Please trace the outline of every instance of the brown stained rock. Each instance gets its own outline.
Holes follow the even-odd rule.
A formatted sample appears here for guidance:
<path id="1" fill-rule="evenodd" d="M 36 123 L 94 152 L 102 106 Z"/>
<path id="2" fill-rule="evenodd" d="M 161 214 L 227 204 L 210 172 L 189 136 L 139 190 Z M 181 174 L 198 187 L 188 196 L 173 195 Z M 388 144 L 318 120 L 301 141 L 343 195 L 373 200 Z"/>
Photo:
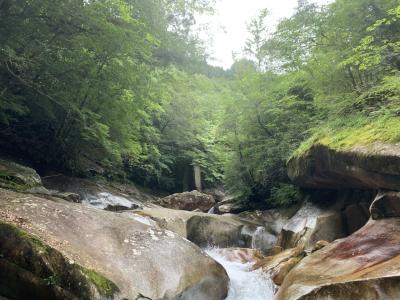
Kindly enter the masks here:
<path id="1" fill-rule="evenodd" d="M 301 186 L 310 188 L 333 189 L 353 188 L 370 189 L 379 189 L 400 190 L 400 144 L 393 144 L 375 143 L 367 146 L 356 146 L 347 150 L 338 150 L 332 149 L 325 145 L 315 145 L 305 153 L 299 156 L 291 158 L 288 163 L 288 173 L 290 178 L 297 184 Z"/>
<path id="2" fill-rule="evenodd" d="M 193 191 L 189 192 L 177 193 L 157 200 L 157 204 L 163 207 L 173 209 L 191 211 L 198 209 L 204 212 L 206 212 L 214 206 L 215 202 L 213 196 L 206 194 L 201 193 L 197 191 Z"/>
<path id="3" fill-rule="evenodd" d="M 214 250 L 222 256 L 227 260 L 233 262 L 238 262 L 243 264 L 250 263 L 256 263 L 263 259 L 264 257 L 260 251 L 256 249 L 242 248 L 219 248 Z"/>
<path id="4" fill-rule="evenodd" d="M 224 269 L 193 244 L 173 233 L 159 228 L 140 216 L 130 213 L 117 214 L 56 199 L 50 200 L 0 189 L 0 220 L 13 224 L 28 233 L 36 237 L 43 243 L 53 248 L 70 260 L 84 267 L 95 271 L 115 283 L 121 292 L 117 299 L 127 298 L 134 299 L 140 294 L 152 299 L 174 299 L 184 294 L 193 297 L 185 299 L 222 299 L 226 296 L 229 279 Z"/>
<path id="5" fill-rule="evenodd" d="M 304 300 L 328 299 L 337 300 L 354 300 L 358 299 L 375 300 L 395 300 L 400 299 L 400 277 L 386 277 L 388 278 L 374 279 L 369 279 L 364 281 L 350 282 L 328 285 L 322 287 L 317 291 L 313 291 L 300 299 Z"/>
<path id="6" fill-rule="evenodd" d="M 276 255 L 284 251 L 284 249 L 282 247 L 278 246 L 274 246 L 271 251 L 271 255 Z"/>
<path id="7" fill-rule="evenodd" d="M 372 203 L 370 207 L 370 212 L 371 216 L 374 220 L 385 218 L 400 217 L 400 193 L 396 192 L 388 192 L 384 193 L 378 194 L 374 201 Z"/>
<path id="8" fill-rule="evenodd" d="M 321 241 L 318 241 L 312 249 L 311 252 L 312 253 L 321 249 L 327 246 L 328 244 L 329 246 L 329 242 L 324 240 L 319 240 Z"/>
<path id="9" fill-rule="evenodd" d="M 316 299 L 330 299 L 334 300 L 361 299 L 399 299 L 400 291 L 400 218 L 392 218 L 375 221 L 371 219 L 363 228 L 346 238 L 335 241 L 322 249 L 306 257 L 298 263 L 286 277 L 276 297 L 277 300 Z"/>
<path id="10" fill-rule="evenodd" d="M 293 257 L 288 260 L 283 262 L 276 267 L 272 270 L 271 277 L 273 281 L 276 285 L 280 286 L 287 275 L 300 261 L 302 259 L 299 257 Z"/>
<path id="11" fill-rule="evenodd" d="M 286 250 L 276 255 L 270 256 L 257 261 L 253 267 L 253 269 L 262 269 L 266 273 L 270 274 L 273 281 L 276 285 L 281 285 L 284 279 L 290 271 L 305 255 L 305 253 L 302 248 L 294 248 Z"/>
<path id="12" fill-rule="evenodd" d="M 304 252 L 302 248 L 292 248 L 282 251 L 282 252 L 275 255 L 265 257 L 254 265 L 253 268 L 254 270 L 262 268 L 263 270 L 267 272 L 281 263 L 293 257 L 303 256 Z"/>

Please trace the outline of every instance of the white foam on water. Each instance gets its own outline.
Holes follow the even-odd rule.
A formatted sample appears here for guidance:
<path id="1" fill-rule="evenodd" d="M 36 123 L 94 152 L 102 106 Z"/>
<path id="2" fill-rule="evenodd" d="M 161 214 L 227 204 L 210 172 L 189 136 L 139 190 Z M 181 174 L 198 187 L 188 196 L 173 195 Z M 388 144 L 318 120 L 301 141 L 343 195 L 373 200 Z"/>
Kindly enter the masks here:
<path id="1" fill-rule="evenodd" d="M 221 264 L 227 272 L 230 279 L 230 284 L 227 300 L 269 300 L 274 298 L 274 285 L 269 276 L 260 270 L 252 270 L 252 264 L 250 263 L 245 264 L 238 262 L 229 261 L 218 252 L 218 249 L 206 249 L 207 254 Z"/>
<path id="2" fill-rule="evenodd" d="M 123 197 L 117 196 L 107 192 L 102 192 L 95 195 L 88 195 L 84 198 L 83 202 L 90 205 L 103 209 L 107 207 L 109 205 L 116 206 L 116 205 L 128 207 L 128 208 L 132 206 L 133 202 Z"/>

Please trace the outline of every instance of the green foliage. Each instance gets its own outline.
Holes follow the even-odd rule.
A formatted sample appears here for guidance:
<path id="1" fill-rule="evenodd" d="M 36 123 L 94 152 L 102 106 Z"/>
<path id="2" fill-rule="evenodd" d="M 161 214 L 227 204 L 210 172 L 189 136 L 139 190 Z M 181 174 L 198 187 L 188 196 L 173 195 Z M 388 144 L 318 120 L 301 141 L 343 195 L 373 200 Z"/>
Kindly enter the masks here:
<path id="1" fill-rule="evenodd" d="M 227 116 L 223 125 L 226 129 L 225 137 L 232 152 L 225 166 L 225 180 L 228 190 L 251 203 L 263 203 L 267 206 L 285 206 L 297 201 L 298 195 L 290 184 L 286 174 L 286 162 L 289 157 L 303 154 L 315 143 L 329 144 L 332 148 L 349 148 L 356 145 L 367 145 L 376 141 L 399 142 L 399 65 L 400 50 L 399 46 L 398 1 L 370 0 L 359 0 L 353 1 L 337 0 L 328 6 L 319 6 L 301 0 L 293 17 L 282 20 L 260 49 L 254 41 L 252 49 L 258 49 L 258 57 L 252 53 L 253 67 L 260 61 L 267 61 L 266 71 L 252 67 L 252 63 L 244 60 L 235 63 L 231 71 L 235 98 L 226 108 Z M 255 41 L 260 34 L 253 27 L 250 33 Z"/>
<path id="2" fill-rule="evenodd" d="M 56 276 L 57 275 L 52 275 L 48 277 L 44 279 L 44 280 L 46 284 L 46 285 L 51 286 L 57 285 L 58 280 Z"/>
<path id="3" fill-rule="evenodd" d="M 201 85 L 206 79 L 190 74 L 190 64 L 200 66 L 205 60 L 201 44 L 197 41 L 191 31 L 195 14 L 211 11 L 211 1 L 128 0 L 96 1 L 7 1 L 0 1 L 0 140 L 2 153 L 19 156 L 29 161 L 40 171 L 59 169 L 85 176 L 89 171 L 103 169 L 108 177 L 124 177 L 120 170 L 123 165 L 130 178 L 140 181 L 160 180 L 164 173 L 170 173 L 178 158 L 174 149 L 165 150 L 164 145 L 172 133 L 164 133 L 158 122 L 168 115 L 176 115 L 172 107 L 190 107 L 190 103 L 185 103 L 184 93 L 189 89 L 195 101 L 199 102 L 200 90 L 193 90 L 187 77 L 200 83 L 195 88 L 206 90 Z M 197 123 L 186 129 L 186 124 L 192 124 L 190 112 L 182 111 L 187 119 L 176 124 L 177 137 L 184 137 L 189 147 L 203 136 L 193 128 L 204 124 Z M 187 155 L 188 164 L 194 161 L 193 155 Z M 193 119 L 201 121 L 200 111 Z M 219 175 L 213 170 L 210 180 Z M 168 66 L 175 63 L 176 68 Z M 186 68 L 187 72 L 177 70 Z"/>
<path id="4" fill-rule="evenodd" d="M 342 65 L 353 65 L 358 66 L 361 71 L 366 71 L 377 68 L 385 68 L 385 70 L 398 69 L 400 68 L 400 61 L 398 55 L 400 51 L 400 34 L 398 31 L 400 24 L 400 5 L 390 10 L 388 10 L 387 17 L 377 20 L 374 24 L 367 28 L 367 30 L 370 34 L 363 38 L 358 46 L 353 49 L 353 55 L 344 61 Z"/>
<path id="5" fill-rule="evenodd" d="M 340 148 L 380 141 L 398 142 L 399 138 L 400 65 L 399 26 L 400 8 L 397 0 L 337 0 L 324 7 L 301 0 L 293 16 L 280 21 L 274 32 L 267 28 L 268 11 L 264 10 L 248 24 L 250 36 L 244 50 L 250 58 L 237 60 L 228 71 L 207 65 L 205 47 L 193 31 L 196 14 L 212 12 L 215 1 L 170 0 L 30 1 L 2 0 L 0 4 L 0 141 L 2 153 L 20 156 L 29 161 L 41 172 L 57 169 L 83 175 L 100 170 L 109 178 L 130 179 L 146 187 L 177 191 L 182 190 L 191 166 L 201 166 L 205 188 L 222 184 L 237 198 L 256 206 L 272 207 L 289 205 L 298 201 L 298 191 L 291 185 L 286 173 L 286 162 L 290 155 L 301 155 L 314 143 L 324 143 Z"/>
<path id="6" fill-rule="evenodd" d="M 118 287 L 112 282 L 106 278 L 95 271 L 83 268 L 82 267 L 82 272 L 86 275 L 90 282 L 92 282 L 96 287 L 99 293 L 106 296 L 112 297 L 118 289 Z"/>
<path id="7" fill-rule="evenodd" d="M 286 184 L 282 183 L 277 186 L 272 188 L 271 191 L 270 202 L 272 206 L 279 207 L 288 207 L 295 204 L 299 203 L 302 199 L 302 195 L 300 191 L 299 192 L 299 188 L 291 184 Z"/>

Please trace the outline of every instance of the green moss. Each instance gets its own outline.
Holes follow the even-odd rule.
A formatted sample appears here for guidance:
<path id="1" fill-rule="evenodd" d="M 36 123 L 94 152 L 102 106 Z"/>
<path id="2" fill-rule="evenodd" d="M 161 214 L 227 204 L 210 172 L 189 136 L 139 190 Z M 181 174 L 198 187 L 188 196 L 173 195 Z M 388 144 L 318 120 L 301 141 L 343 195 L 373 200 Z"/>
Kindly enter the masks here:
<path id="1" fill-rule="evenodd" d="M 42 253 L 48 251 L 49 247 L 39 240 L 31 235 L 21 230 L 14 225 L 0 221 L 0 232 L 4 230 L 11 233 L 16 237 L 22 240 L 28 241 L 33 247 L 34 247 L 35 251 Z"/>
<path id="2" fill-rule="evenodd" d="M 94 287 L 99 294 L 107 297 L 111 297 L 120 290 L 115 284 L 106 278 L 92 270 L 87 269 L 77 264 L 71 264 L 63 254 L 47 245 L 31 235 L 21 230 L 18 227 L 0 220 L 0 257 L 4 258 L 22 269 L 32 272 L 32 276 L 40 278 L 48 287 L 57 286 L 75 295 L 80 299 L 92 299 Z M 22 249 L 32 249 L 32 251 L 26 251 Z M 3 244 L 3 240 L 8 242 Z M 4 251 L 9 254 L 4 255 Z"/>
<path id="3" fill-rule="evenodd" d="M 395 143 L 400 142 L 400 118 L 391 116 L 384 116 L 379 118 L 373 119 L 363 118 L 365 119 L 357 119 L 357 123 L 347 127 L 338 128 L 334 128 L 334 126 L 323 128 L 316 133 L 309 139 L 302 144 L 293 154 L 291 158 L 299 157 L 307 152 L 314 144 L 320 144 L 328 146 L 332 149 L 343 150 L 349 149 L 357 145 L 368 145 L 377 142 Z"/>
<path id="4" fill-rule="evenodd" d="M 111 296 L 116 292 L 118 291 L 118 288 L 114 283 L 98 273 L 96 271 L 84 268 L 82 268 L 82 272 L 86 275 L 89 281 L 93 283 L 96 287 L 99 293 L 106 296 Z"/>

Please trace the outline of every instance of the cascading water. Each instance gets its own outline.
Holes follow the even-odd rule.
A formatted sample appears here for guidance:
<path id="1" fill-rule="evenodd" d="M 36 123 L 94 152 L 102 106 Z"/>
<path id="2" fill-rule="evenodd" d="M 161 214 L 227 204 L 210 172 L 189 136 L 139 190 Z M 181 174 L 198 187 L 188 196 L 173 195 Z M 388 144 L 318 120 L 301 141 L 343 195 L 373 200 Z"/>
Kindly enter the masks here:
<path id="1" fill-rule="evenodd" d="M 83 201 L 84 204 L 88 204 L 103 209 L 108 205 L 120 205 L 130 207 L 132 204 L 132 202 L 122 197 L 116 196 L 106 192 L 102 192 L 95 195 L 89 195 L 84 198 Z"/>
<path id="2" fill-rule="evenodd" d="M 275 287 L 272 281 L 267 274 L 263 273 L 262 270 L 252 270 L 252 263 L 245 263 L 230 261 L 223 256 L 218 250 L 217 248 L 206 249 L 207 254 L 220 263 L 226 270 L 230 279 L 230 284 L 227 300 L 266 300 L 273 299 Z"/>

